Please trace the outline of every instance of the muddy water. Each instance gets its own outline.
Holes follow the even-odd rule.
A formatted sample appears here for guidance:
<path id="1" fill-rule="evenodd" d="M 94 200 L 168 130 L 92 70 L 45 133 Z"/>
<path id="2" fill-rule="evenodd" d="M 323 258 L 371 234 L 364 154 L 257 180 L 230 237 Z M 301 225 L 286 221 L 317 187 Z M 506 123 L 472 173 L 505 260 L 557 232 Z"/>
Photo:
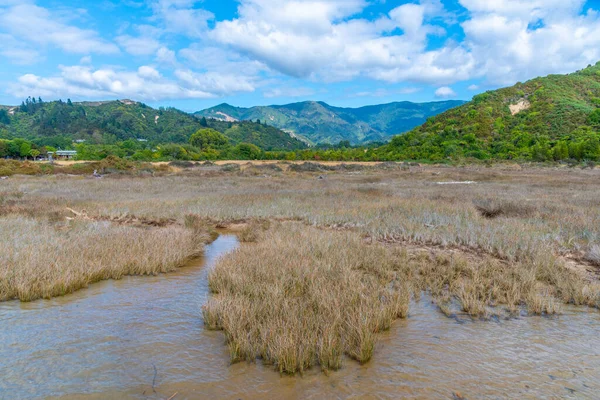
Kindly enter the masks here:
<path id="1" fill-rule="evenodd" d="M 274 398 L 452 398 L 456 392 L 468 398 L 597 398 L 600 394 L 600 314 L 574 309 L 557 319 L 527 318 L 495 322 L 468 322 L 449 319 L 438 313 L 426 299 L 412 305 L 410 318 L 399 322 L 380 339 L 373 361 L 363 366 L 347 360 L 343 369 L 327 376 L 314 369 L 303 377 L 281 377 L 271 369 L 257 364 L 242 363 L 230 366 L 222 333 L 204 331 L 199 309 L 208 297 L 207 272 L 220 255 L 235 248 L 237 244 L 235 237 L 224 235 L 208 248 L 204 259 L 173 274 L 156 277 L 137 277 L 99 283 L 71 295 L 52 300 L 23 304 L 16 302 L 0 303 L 0 399 L 60 398 L 64 399 L 87 398 L 107 399 L 114 398 L 165 399 L 177 393 L 175 399 L 216 398 L 245 399 Z"/>

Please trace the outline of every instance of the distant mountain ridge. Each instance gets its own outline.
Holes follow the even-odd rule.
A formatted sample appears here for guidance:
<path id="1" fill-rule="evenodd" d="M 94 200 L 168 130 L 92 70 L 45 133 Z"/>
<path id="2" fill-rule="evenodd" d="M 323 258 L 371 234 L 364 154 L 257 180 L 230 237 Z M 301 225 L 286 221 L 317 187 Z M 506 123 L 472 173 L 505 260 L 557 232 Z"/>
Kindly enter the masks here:
<path id="1" fill-rule="evenodd" d="M 323 102 L 308 101 L 284 105 L 260 106 L 248 108 L 236 107 L 225 103 L 217 106 L 194 113 L 194 116 L 233 121 L 238 120 L 258 120 L 303 138 L 313 144 L 323 143 L 336 144 L 341 141 L 347 140 L 354 144 L 361 144 L 377 141 L 386 141 L 395 135 L 408 131 L 423 123 L 430 117 L 455 107 L 462 105 L 465 101 L 453 100 L 427 103 L 399 102 L 355 108 L 334 107 Z"/>
<path id="2" fill-rule="evenodd" d="M 21 138 L 31 140 L 42 145 L 50 145 L 54 147 L 63 147 L 75 141 L 97 144 L 110 144 L 116 141 L 141 140 L 157 143 L 187 143 L 191 135 L 199 129 L 209 127 L 217 130 L 227 136 L 232 144 L 245 143 L 255 144 L 264 150 L 295 150 L 307 148 L 305 143 L 274 127 L 250 122 L 221 123 L 213 120 L 203 121 L 185 112 L 172 108 L 163 108 L 155 109 L 142 103 L 127 99 L 110 101 L 65 102 L 61 101 L 41 102 L 37 100 L 29 99 L 20 106 L 0 106 L 0 139 Z"/>

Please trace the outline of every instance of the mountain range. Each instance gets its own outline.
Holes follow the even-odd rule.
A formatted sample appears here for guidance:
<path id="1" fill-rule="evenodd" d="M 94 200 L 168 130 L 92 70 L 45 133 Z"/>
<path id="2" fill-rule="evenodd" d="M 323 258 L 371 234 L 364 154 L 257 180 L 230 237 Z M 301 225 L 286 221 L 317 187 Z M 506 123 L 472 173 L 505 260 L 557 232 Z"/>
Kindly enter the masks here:
<path id="1" fill-rule="evenodd" d="M 451 100 L 446 101 L 423 103 L 399 102 L 355 108 L 344 108 L 331 106 L 323 102 L 308 101 L 284 105 L 262 106 L 247 108 L 235 107 L 228 104 L 223 104 L 194 113 L 198 117 L 214 118 L 226 121 L 257 120 L 283 130 L 311 144 L 336 144 L 342 141 L 348 141 L 352 144 L 364 144 L 370 142 L 385 142 L 395 135 L 408 131 L 423 123 L 430 117 L 465 103 L 463 101 Z"/>
<path id="2" fill-rule="evenodd" d="M 274 127 L 249 121 L 230 122 L 224 123 L 217 120 L 204 121 L 182 111 L 172 108 L 163 108 L 155 109 L 144 104 L 130 100 L 104 101 L 75 103 L 59 101 L 45 102 L 40 99 L 29 98 L 19 107 L 0 106 L 0 139 L 24 138 L 39 145 L 66 148 L 74 141 L 92 144 L 112 144 L 118 141 L 133 140 L 149 141 L 155 144 L 174 143 L 187 143 L 191 135 L 199 129 L 212 128 L 224 134 L 232 144 L 247 143 L 253 144 L 265 150 L 296 150 L 306 148 L 307 144 Z"/>

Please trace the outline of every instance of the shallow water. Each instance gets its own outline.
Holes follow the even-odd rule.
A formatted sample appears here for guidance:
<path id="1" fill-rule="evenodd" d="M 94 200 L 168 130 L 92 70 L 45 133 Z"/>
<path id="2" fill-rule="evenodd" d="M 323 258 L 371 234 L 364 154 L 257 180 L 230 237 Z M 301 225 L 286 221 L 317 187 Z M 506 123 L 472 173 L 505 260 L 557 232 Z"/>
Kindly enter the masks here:
<path id="1" fill-rule="evenodd" d="M 123 280 L 102 282 L 68 296 L 29 303 L 9 302 L 0 304 L 0 399 L 61 398 L 118 398 L 165 399 L 177 393 L 175 399 L 212 398 L 248 399 L 269 398 L 452 398 L 456 393 L 468 398 L 598 398 L 600 391 L 600 313 L 570 307 L 561 318 L 524 318 L 495 322 L 460 321 L 443 317 L 425 298 L 411 306 L 410 318 L 394 323 L 392 330 L 380 337 L 373 361 L 363 366 L 347 359 L 342 370 L 326 376 L 316 369 L 300 377 L 282 377 L 271 368 L 256 364 L 242 363 L 230 366 L 223 333 L 204 331 L 199 308 L 208 298 L 207 273 L 218 257 L 238 246 L 234 236 L 224 235 L 208 247 L 204 258 L 176 273 L 154 277 L 129 277 Z"/>

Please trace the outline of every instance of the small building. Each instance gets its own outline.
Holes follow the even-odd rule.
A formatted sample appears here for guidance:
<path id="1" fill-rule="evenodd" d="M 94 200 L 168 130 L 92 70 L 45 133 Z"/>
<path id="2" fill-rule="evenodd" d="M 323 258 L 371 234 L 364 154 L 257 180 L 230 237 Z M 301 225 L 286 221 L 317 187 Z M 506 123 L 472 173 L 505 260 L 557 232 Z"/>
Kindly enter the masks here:
<path id="1" fill-rule="evenodd" d="M 55 152 L 48 152 L 48 158 L 51 162 L 53 159 L 60 160 L 66 160 L 73 159 L 77 156 L 77 151 L 71 150 L 58 150 Z"/>

